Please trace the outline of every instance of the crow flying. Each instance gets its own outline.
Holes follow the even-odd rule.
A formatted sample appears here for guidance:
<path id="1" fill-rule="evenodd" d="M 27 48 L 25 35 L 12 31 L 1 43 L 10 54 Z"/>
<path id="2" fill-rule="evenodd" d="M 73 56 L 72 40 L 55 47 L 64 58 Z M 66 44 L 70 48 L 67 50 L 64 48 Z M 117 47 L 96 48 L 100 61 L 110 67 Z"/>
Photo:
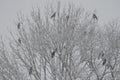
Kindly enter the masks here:
<path id="1" fill-rule="evenodd" d="M 98 20 L 97 16 L 95 15 L 97 14 L 93 14 L 93 19 L 94 19 Z"/>
<path id="2" fill-rule="evenodd" d="M 57 47 L 51 54 L 52 59 L 55 55 L 56 50 L 57 52 Z"/>
<path id="3" fill-rule="evenodd" d="M 52 18 L 56 16 L 56 12 L 50 17 Z"/>

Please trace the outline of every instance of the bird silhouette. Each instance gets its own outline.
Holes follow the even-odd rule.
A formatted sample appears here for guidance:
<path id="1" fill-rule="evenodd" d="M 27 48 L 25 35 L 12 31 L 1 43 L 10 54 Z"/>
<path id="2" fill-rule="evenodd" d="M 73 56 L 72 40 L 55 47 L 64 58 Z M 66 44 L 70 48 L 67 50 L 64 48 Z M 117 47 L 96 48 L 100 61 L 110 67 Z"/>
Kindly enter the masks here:
<path id="1" fill-rule="evenodd" d="M 57 52 L 57 47 L 51 54 L 52 59 L 55 55 L 56 50 Z"/>
<path id="2" fill-rule="evenodd" d="M 94 19 L 98 20 L 98 16 L 97 18 L 96 14 L 93 14 L 93 19 Z"/>
<path id="3" fill-rule="evenodd" d="M 98 59 L 103 58 L 104 58 L 104 52 L 103 51 L 99 53 L 98 58 Z"/>
<path id="4" fill-rule="evenodd" d="M 33 68 L 31 66 L 29 70 L 29 75 L 31 75 L 33 70 Z"/>
<path id="5" fill-rule="evenodd" d="M 50 17 L 53 18 L 56 16 L 56 12 Z"/>
<path id="6" fill-rule="evenodd" d="M 103 65 L 105 65 L 106 61 L 106 59 L 103 60 Z"/>
<path id="7" fill-rule="evenodd" d="M 103 54 L 102 52 L 101 57 L 104 57 L 104 53 Z"/>
<path id="8" fill-rule="evenodd" d="M 69 15 L 66 16 L 67 22 L 69 19 Z"/>
<path id="9" fill-rule="evenodd" d="M 21 39 L 19 37 L 18 41 L 21 45 Z"/>
<path id="10" fill-rule="evenodd" d="M 20 29 L 20 23 L 18 23 L 17 28 Z"/>
<path id="11" fill-rule="evenodd" d="M 87 31 L 85 31 L 84 30 L 83 35 L 86 35 L 87 33 Z"/>

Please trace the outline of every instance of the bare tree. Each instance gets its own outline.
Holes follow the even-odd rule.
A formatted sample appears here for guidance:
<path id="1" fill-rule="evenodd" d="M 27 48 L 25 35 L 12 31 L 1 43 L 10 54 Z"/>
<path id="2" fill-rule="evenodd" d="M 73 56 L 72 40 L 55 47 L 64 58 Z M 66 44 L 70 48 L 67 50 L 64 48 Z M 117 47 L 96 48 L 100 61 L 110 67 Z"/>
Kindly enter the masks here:
<path id="1" fill-rule="evenodd" d="M 58 3 L 57 10 L 53 10 L 53 8 L 46 8 L 45 17 L 41 17 L 40 8 L 39 10 L 39 7 L 37 11 L 33 10 L 31 13 L 31 17 L 24 19 L 20 17 L 18 22 L 22 22 L 22 27 L 18 30 L 17 35 L 12 33 L 11 34 L 12 39 L 10 41 L 10 51 L 4 50 L 6 49 L 3 42 L 1 42 L 2 44 L 0 54 L 1 54 L 0 61 L 0 79 L 5 80 L 78 80 L 76 79 L 85 80 L 107 80 L 105 79 L 114 80 L 119 79 L 120 75 L 120 68 L 119 61 L 120 63 L 119 47 L 120 49 L 119 42 L 119 37 L 120 39 L 119 32 L 120 32 L 119 27 L 119 23 L 116 23 L 117 21 L 111 23 L 107 25 L 105 25 L 105 27 L 104 31 L 99 29 L 104 28 L 101 26 L 99 26 L 97 22 L 93 22 L 92 19 L 97 17 L 96 14 L 93 18 L 93 15 L 82 8 L 76 8 L 76 7 L 72 5 L 68 5 L 68 8 L 65 8 L 61 9 L 59 1 Z M 52 16 L 50 15 L 53 14 Z M 50 19 L 53 18 L 55 19 Z"/>

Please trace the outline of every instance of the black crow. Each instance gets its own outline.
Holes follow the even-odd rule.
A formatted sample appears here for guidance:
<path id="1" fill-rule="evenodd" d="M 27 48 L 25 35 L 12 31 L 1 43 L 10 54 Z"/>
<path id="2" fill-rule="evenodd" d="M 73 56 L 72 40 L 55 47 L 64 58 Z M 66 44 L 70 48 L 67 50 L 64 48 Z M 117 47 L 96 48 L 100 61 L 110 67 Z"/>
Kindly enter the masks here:
<path id="1" fill-rule="evenodd" d="M 87 31 L 84 31 L 83 34 L 86 35 L 87 33 Z"/>
<path id="2" fill-rule="evenodd" d="M 105 65 L 106 61 L 106 59 L 103 60 L 103 65 Z"/>
<path id="3" fill-rule="evenodd" d="M 19 37 L 18 41 L 21 45 L 21 39 Z"/>
<path id="4" fill-rule="evenodd" d="M 57 47 L 51 54 L 52 59 L 55 55 L 56 50 L 57 52 Z"/>
<path id="5" fill-rule="evenodd" d="M 56 12 L 50 17 L 52 18 L 56 16 Z"/>
<path id="6" fill-rule="evenodd" d="M 20 29 L 20 23 L 18 23 L 17 28 Z"/>
<path id="7" fill-rule="evenodd" d="M 99 59 L 104 57 L 104 55 L 103 51 L 99 53 L 98 58 Z"/>
<path id="8" fill-rule="evenodd" d="M 29 70 L 29 75 L 31 75 L 33 70 L 33 68 L 31 66 Z"/>
<path id="9" fill-rule="evenodd" d="M 104 57 L 104 53 L 103 54 L 102 52 L 101 57 Z"/>
<path id="10" fill-rule="evenodd" d="M 67 22 L 69 18 L 69 15 L 66 16 Z"/>
<path id="11" fill-rule="evenodd" d="M 98 20 L 97 16 L 95 15 L 97 14 L 93 14 L 93 19 L 94 19 Z"/>

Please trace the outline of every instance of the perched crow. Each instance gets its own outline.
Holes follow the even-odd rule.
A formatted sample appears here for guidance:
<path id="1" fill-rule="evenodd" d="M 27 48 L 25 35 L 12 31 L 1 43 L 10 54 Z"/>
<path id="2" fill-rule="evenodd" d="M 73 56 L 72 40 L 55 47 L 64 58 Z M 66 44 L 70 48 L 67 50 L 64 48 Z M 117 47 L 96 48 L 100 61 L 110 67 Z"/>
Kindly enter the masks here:
<path id="1" fill-rule="evenodd" d="M 104 57 L 104 55 L 103 51 L 99 53 L 98 58 L 99 59 Z"/>
<path id="2" fill-rule="evenodd" d="M 103 65 L 105 65 L 106 61 L 106 59 L 103 60 Z"/>
<path id="3" fill-rule="evenodd" d="M 57 47 L 51 54 L 52 59 L 55 55 L 56 50 L 57 52 Z"/>
<path id="4" fill-rule="evenodd" d="M 95 15 L 97 14 L 93 14 L 93 19 L 94 19 L 98 20 L 97 16 Z"/>
<path id="5" fill-rule="evenodd" d="M 20 29 L 20 23 L 18 23 L 17 28 Z"/>
<path id="6" fill-rule="evenodd" d="M 104 53 L 103 54 L 102 52 L 101 57 L 104 57 Z"/>
<path id="7" fill-rule="evenodd" d="M 83 35 L 86 35 L 87 33 L 87 31 L 85 31 L 84 30 Z"/>
<path id="8" fill-rule="evenodd" d="M 31 66 L 29 70 L 29 75 L 31 75 L 33 70 L 33 68 Z"/>
<path id="9" fill-rule="evenodd" d="M 52 18 L 56 16 L 56 12 L 50 17 Z"/>
<path id="10" fill-rule="evenodd" d="M 66 16 L 67 22 L 69 18 L 69 15 Z"/>
<path id="11" fill-rule="evenodd" d="M 19 37 L 18 41 L 21 45 L 21 39 Z"/>

